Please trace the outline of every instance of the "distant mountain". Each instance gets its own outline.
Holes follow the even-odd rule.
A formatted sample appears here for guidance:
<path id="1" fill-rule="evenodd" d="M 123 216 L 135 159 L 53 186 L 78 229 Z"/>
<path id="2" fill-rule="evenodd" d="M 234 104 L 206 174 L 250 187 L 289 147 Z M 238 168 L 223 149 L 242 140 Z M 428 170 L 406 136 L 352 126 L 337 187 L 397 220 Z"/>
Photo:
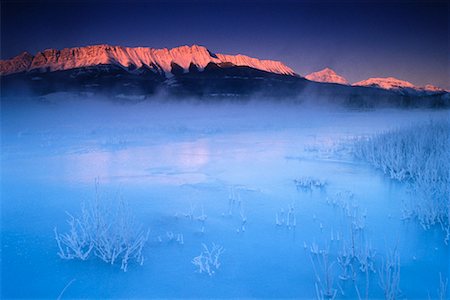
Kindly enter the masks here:
<path id="1" fill-rule="evenodd" d="M 388 77 L 386 78 L 372 78 L 354 83 L 352 86 L 370 87 L 393 91 L 401 94 L 418 95 L 428 95 L 446 93 L 448 91 L 430 84 L 423 86 L 416 86 L 409 82 L 392 77 Z M 329 68 L 322 69 L 323 70 L 306 75 L 305 78 L 311 81 L 327 83 L 333 83 L 347 85 L 350 83 L 342 76 L 338 74 L 333 70 Z"/>
<path id="2" fill-rule="evenodd" d="M 329 68 L 326 68 L 322 70 L 317 72 L 314 72 L 305 76 L 305 78 L 312 81 L 330 83 L 344 84 L 348 84 L 348 81 L 343 77 L 339 75 L 333 70 Z"/>
<path id="3" fill-rule="evenodd" d="M 407 88 L 412 89 L 416 89 L 416 88 L 412 83 L 392 77 L 388 77 L 386 78 L 372 78 L 354 83 L 353 86 L 360 86 L 375 87 L 389 90 L 396 89 L 402 89 Z"/>
<path id="4" fill-rule="evenodd" d="M 50 49 L 39 52 L 34 56 L 25 52 L 9 60 L 0 61 L 0 75 L 6 75 L 24 72 L 51 72 L 105 65 L 115 66 L 131 72 L 138 72 L 143 69 L 150 70 L 158 74 L 163 74 L 169 77 L 175 71 L 181 70 L 186 73 L 193 67 L 201 71 L 210 63 L 218 65 L 227 64 L 250 67 L 255 69 L 282 75 L 295 75 L 294 71 L 279 61 L 267 60 L 261 60 L 243 55 L 234 55 L 214 54 L 204 47 L 195 45 L 191 46 L 183 46 L 172 49 L 134 48 L 104 45 L 98 45 L 85 47 L 69 48 L 61 50 Z"/>
<path id="5" fill-rule="evenodd" d="M 394 91 L 403 95 L 418 96 L 443 94 L 448 94 L 445 90 L 435 86 L 429 84 L 422 87 L 421 86 L 417 86 L 407 81 L 402 80 L 392 77 L 388 77 L 386 78 L 372 78 L 354 83 L 353 86 L 361 86 L 378 88 L 388 90 Z M 449 97 L 448 95 L 444 97 Z"/>
<path id="6" fill-rule="evenodd" d="M 48 49 L 34 55 L 23 53 L 11 59 L 0 61 L 1 96 L 25 94 L 42 95 L 57 92 L 84 92 L 105 94 L 115 97 L 119 95 L 165 95 L 169 98 L 195 97 L 207 101 L 220 98 L 245 99 L 252 97 L 282 99 L 291 99 L 295 101 L 330 102 L 354 107 L 395 106 L 422 106 L 435 107 L 450 106 L 449 93 L 434 87 L 415 88 L 411 83 L 392 78 L 375 78 L 349 85 L 345 79 L 328 68 L 311 74 L 304 78 L 299 76 L 290 68 L 281 62 L 270 60 L 262 60 L 243 55 L 214 54 L 203 46 L 184 46 L 171 49 L 137 48 L 103 45 L 58 50 Z M 135 99 L 140 97 L 129 97 Z"/>
<path id="7" fill-rule="evenodd" d="M 428 92 L 446 92 L 446 90 L 436 86 L 429 84 L 428 84 L 423 87 L 420 87 L 418 88 Z"/>

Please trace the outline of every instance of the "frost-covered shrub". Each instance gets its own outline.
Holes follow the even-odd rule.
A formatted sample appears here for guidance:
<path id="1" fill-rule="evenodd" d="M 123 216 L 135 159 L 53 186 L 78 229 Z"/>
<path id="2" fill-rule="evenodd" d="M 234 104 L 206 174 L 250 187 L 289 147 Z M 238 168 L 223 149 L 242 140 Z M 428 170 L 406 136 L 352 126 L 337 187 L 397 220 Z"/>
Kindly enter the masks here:
<path id="1" fill-rule="evenodd" d="M 220 262 L 219 260 L 221 255 L 224 251 L 223 247 L 219 245 L 213 244 L 210 250 L 205 244 L 202 244 L 203 249 L 199 256 L 193 258 L 192 263 L 198 268 L 197 272 L 201 273 L 205 273 L 209 275 L 209 276 L 213 276 L 220 267 Z"/>
<path id="2" fill-rule="evenodd" d="M 96 197 L 92 202 L 82 206 L 80 217 L 75 217 L 69 214 L 69 218 L 67 222 L 70 228 L 68 232 L 60 234 L 55 227 L 55 236 L 59 250 L 58 255 L 63 259 L 78 259 L 85 260 L 93 255 L 112 265 L 119 262 L 123 271 L 127 271 L 129 261 L 133 259 L 142 266 L 144 259 L 142 252 L 148 237 L 148 232 L 144 231 L 136 225 L 126 202 L 121 199 L 117 208 L 108 206 L 100 200 L 97 192 Z"/>
<path id="3" fill-rule="evenodd" d="M 62 234 L 58 234 L 56 227 L 54 230 L 57 243 L 59 249 L 58 254 L 62 259 L 75 259 L 86 260 L 89 256 L 91 252 L 94 247 L 94 244 L 90 235 L 88 225 L 82 219 L 76 218 L 71 215 L 67 213 L 70 218 L 66 221 L 70 227 L 69 232 Z"/>
<path id="4" fill-rule="evenodd" d="M 418 219 L 425 229 L 439 223 L 446 234 L 446 243 L 450 237 L 449 215 L 450 211 L 450 121 L 439 121 L 414 126 L 407 128 L 388 131 L 369 138 L 359 139 L 354 146 L 354 155 L 358 158 L 365 160 L 394 179 L 408 184 L 411 189 L 411 200 L 407 210 L 410 216 Z"/>

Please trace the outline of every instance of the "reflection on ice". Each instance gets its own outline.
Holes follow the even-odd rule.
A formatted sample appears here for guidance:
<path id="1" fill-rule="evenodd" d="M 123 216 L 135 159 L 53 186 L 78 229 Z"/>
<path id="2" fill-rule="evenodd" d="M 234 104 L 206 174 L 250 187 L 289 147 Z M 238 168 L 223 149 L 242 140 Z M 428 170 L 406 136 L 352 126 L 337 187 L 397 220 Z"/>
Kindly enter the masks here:
<path id="1" fill-rule="evenodd" d="M 176 184 L 198 183 L 207 180 L 207 176 L 202 173 L 202 169 L 209 161 L 210 157 L 209 148 L 207 142 L 203 140 L 198 141 L 179 143 L 168 143 L 163 145 L 130 147 L 114 151 L 105 151 L 104 149 L 92 150 L 86 153 L 63 155 L 55 158 L 54 163 L 60 165 L 64 171 L 59 174 L 69 181 L 92 182 L 92 178 L 98 177 L 104 181 L 131 180 L 145 181 L 153 183 Z"/>

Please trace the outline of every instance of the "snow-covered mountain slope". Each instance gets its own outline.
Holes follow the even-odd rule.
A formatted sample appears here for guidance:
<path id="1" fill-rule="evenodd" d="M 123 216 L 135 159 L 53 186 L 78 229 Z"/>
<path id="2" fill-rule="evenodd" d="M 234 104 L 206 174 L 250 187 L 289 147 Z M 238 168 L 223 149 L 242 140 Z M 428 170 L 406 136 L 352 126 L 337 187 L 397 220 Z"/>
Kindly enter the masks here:
<path id="1" fill-rule="evenodd" d="M 416 88 L 412 83 L 392 77 L 388 77 L 384 78 L 372 78 L 354 83 L 353 86 L 363 86 L 376 87 L 389 90 L 394 89 L 400 89 L 407 88 L 416 89 Z"/>
<path id="2" fill-rule="evenodd" d="M 424 87 L 420 87 L 420 89 L 421 89 L 428 92 L 445 92 L 445 89 L 443 89 L 439 87 L 429 84 L 425 85 Z"/>
<path id="3" fill-rule="evenodd" d="M 417 86 L 407 81 L 402 80 L 392 77 L 388 77 L 386 78 L 372 78 L 354 83 L 353 86 L 359 86 L 374 87 L 389 90 L 394 90 L 402 92 L 415 93 L 440 93 L 447 92 L 443 89 L 430 84 L 426 85 L 422 87 L 421 86 Z"/>
<path id="4" fill-rule="evenodd" d="M 169 49 L 158 49 L 142 47 L 133 48 L 117 46 L 101 45 L 91 46 L 61 49 L 63 50 L 48 49 L 38 53 L 34 56 L 27 53 L 23 53 L 9 60 L 4 60 L 0 61 L 0 74 L 5 75 L 36 70 L 43 72 L 47 72 L 67 70 L 86 67 L 90 67 L 102 65 L 111 65 L 118 66 L 132 72 L 144 68 L 150 69 L 158 73 L 170 74 L 173 70 L 175 64 L 179 66 L 187 73 L 192 65 L 201 71 L 209 64 L 213 63 L 218 65 L 226 63 L 238 66 L 245 66 L 277 74 L 288 75 L 296 75 L 294 71 L 279 61 L 265 60 L 261 60 L 243 55 L 234 55 L 214 54 L 204 47 L 195 45 L 191 46 L 185 46 Z"/>
<path id="5" fill-rule="evenodd" d="M 305 78 L 312 81 L 329 83 L 348 84 L 348 81 L 343 77 L 339 75 L 333 70 L 329 68 L 326 68 L 322 70 L 317 72 L 314 72 L 305 76 Z"/>

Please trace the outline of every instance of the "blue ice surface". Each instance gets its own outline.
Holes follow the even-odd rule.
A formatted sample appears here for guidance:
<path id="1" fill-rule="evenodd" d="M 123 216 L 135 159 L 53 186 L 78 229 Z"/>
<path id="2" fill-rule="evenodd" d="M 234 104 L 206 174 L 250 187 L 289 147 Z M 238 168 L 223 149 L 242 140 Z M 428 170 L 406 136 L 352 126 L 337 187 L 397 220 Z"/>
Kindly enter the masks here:
<path id="1" fill-rule="evenodd" d="M 340 108 L 314 108 L 288 104 L 254 103 L 247 104 L 143 103 L 129 105 L 73 98 L 62 102 L 57 94 L 48 102 L 2 105 L 1 185 L 1 298 L 57 298 L 65 288 L 64 298 L 316 298 L 315 280 L 310 247 L 316 243 L 321 249 L 330 248 L 330 257 L 336 256 L 339 246 L 329 237 L 345 230 L 340 211 L 328 202 L 339 193 L 347 191 L 354 195 L 354 204 L 366 212 L 365 236 L 375 253 L 374 272 L 370 273 L 369 298 L 384 297 L 379 282 L 381 263 L 389 249 L 397 248 L 401 259 L 401 296 L 411 299 L 437 298 L 440 272 L 444 278 L 449 278 L 449 252 L 438 227 L 425 231 L 415 221 L 402 221 L 402 201 L 410 197 L 405 186 L 389 179 L 363 162 L 355 161 L 342 145 L 351 143 L 352 138 L 435 119 L 449 118 L 449 111 L 380 109 L 371 111 L 351 111 Z M 57 256 L 57 246 L 53 230 L 68 231 L 66 211 L 75 214 L 79 213 L 81 204 L 95 197 L 94 181 L 99 178 L 99 189 L 102 196 L 112 202 L 120 195 L 128 201 L 137 221 L 151 232 L 144 253 L 146 259 L 143 266 L 131 263 L 126 273 L 117 265 L 109 265 L 94 257 L 86 261 L 63 260 Z M 203 244 L 215 243 L 224 247 L 220 268 L 213 277 L 198 273 L 191 260 L 201 252 Z M 334 263 L 332 273 L 338 298 L 352 299 L 357 297 L 353 282 L 339 280 L 341 269 Z M 328 182 L 325 189 L 302 190 L 295 187 L 294 180 L 305 177 L 317 178 Z M 291 207 L 295 207 L 296 227 L 276 226 L 276 214 Z M 238 208 L 230 215 L 229 196 L 232 189 L 238 191 L 247 223 L 243 232 Z M 192 205 L 195 215 L 202 211 L 208 216 L 203 233 L 199 222 L 184 217 Z M 168 241 L 166 232 L 183 233 L 184 245 Z M 361 281 L 357 284 L 363 293 L 365 282 Z"/>

